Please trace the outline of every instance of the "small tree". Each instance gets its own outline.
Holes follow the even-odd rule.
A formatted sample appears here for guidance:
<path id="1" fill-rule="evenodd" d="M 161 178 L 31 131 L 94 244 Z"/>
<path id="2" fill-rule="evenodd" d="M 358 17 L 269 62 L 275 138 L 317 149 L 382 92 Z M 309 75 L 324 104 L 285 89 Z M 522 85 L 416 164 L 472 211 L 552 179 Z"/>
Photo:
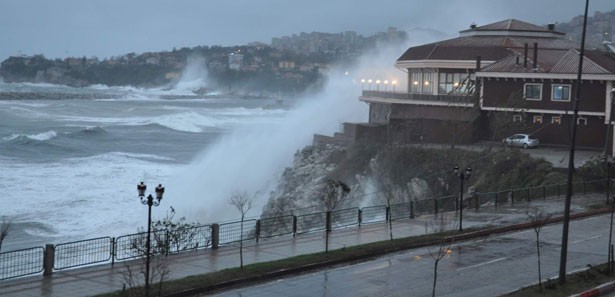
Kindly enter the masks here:
<path id="1" fill-rule="evenodd" d="M 167 278 L 170 272 L 166 257 L 153 257 L 153 255 L 167 255 L 172 252 L 178 252 L 198 248 L 199 244 L 195 239 L 198 233 L 197 224 L 185 222 L 185 216 L 178 220 L 174 220 L 175 210 L 171 205 L 170 210 L 163 219 L 152 222 L 152 240 L 150 253 L 151 257 L 151 264 L 148 284 L 157 284 L 158 296 L 161 296 L 163 283 Z M 134 254 L 140 257 L 140 261 L 135 265 L 126 264 L 124 270 L 120 272 L 125 283 L 128 287 L 127 296 L 134 297 L 146 296 L 146 292 L 138 287 L 143 286 L 145 278 L 147 250 L 146 245 L 147 237 L 147 233 L 143 228 L 139 228 L 139 233 L 130 241 L 130 248 Z M 204 245 L 207 246 L 211 243 L 211 238 L 206 238 Z M 149 290 L 154 290 L 153 285 Z"/>
<path id="2" fill-rule="evenodd" d="M 341 201 L 350 193 L 350 189 L 345 183 L 336 180 L 328 179 L 325 183 L 323 190 L 322 188 L 321 200 L 326 210 L 326 250 L 325 250 L 328 254 L 329 233 L 331 232 L 331 213 L 335 208 L 338 204 Z"/>
<path id="3" fill-rule="evenodd" d="M 0 252 L 2 249 L 2 244 L 5 238 L 8 236 L 12 221 L 6 218 L 3 218 L 1 223 L 0 224 Z"/>
<path id="4" fill-rule="evenodd" d="M 134 265 L 130 265 L 127 261 L 124 266 L 124 270 L 120 271 L 124 284 L 128 286 L 128 290 L 125 290 L 125 295 L 129 297 L 142 297 L 147 295 L 143 287 L 144 283 L 142 280 L 145 274 L 146 265 L 144 256 Z M 156 283 L 159 285 L 154 289 L 158 290 L 156 296 L 162 296 L 163 283 L 167 278 L 170 273 L 170 271 L 168 263 L 164 257 L 154 257 L 151 264 L 150 283 Z M 151 291 L 155 288 L 151 287 Z"/>
<path id="5" fill-rule="evenodd" d="M 551 214 L 545 214 L 543 209 L 539 208 L 532 208 L 526 212 L 527 217 L 532 224 L 532 227 L 535 232 L 536 236 L 537 259 L 538 267 L 538 272 L 539 286 L 540 292 L 543 292 L 542 279 L 541 273 L 540 242 L 540 233 L 543 226 L 547 224 L 551 217 Z"/>
<path id="6" fill-rule="evenodd" d="M 244 269 L 243 268 L 243 226 L 246 213 L 252 208 L 253 197 L 249 197 L 246 192 L 237 192 L 231 196 L 229 200 L 229 204 L 233 206 L 241 213 L 240 234 L 240 268 Z"/>
<path id="7" fill-rule="evenodd" d="M 432 296 L 435 297 L 436 286 L 437 282 L 437 271 L 439 262 L 447 255 L 450 253 L 450 248 L 453 243 L 453 239 L 442 234 L 440 234 L 438 241 L 435 245 L 428 247 L 429 254 L 434 259 L 434 270 L 433 279 Z M 435 219 L 426 223 L 426 229 L 429 233 L 443 233 L 447 231 L 456 229 L 456 220 L 449 215 L 442 214 L 436 215 Z"/>
<path id="8" fill-rule="evenodd" d="M 199 242 L 194 239 L 198 236 L 197 223 L 187 223 L 185 217 L 181 217 L 176 220 L 174 219 L 176 213 L 174 208 L 170 205 L 170 211 L 167 212 L 164 219 L 152 223 L 152 230 L 156 230 L 153 232 L 155 245 L 153 253 L 168 255 L 169 253 L 195 249 L 199 247 Z M 204 247 L 206 247 L 210 244 L 211 240 L 209 237 L 205 239 Z"/>

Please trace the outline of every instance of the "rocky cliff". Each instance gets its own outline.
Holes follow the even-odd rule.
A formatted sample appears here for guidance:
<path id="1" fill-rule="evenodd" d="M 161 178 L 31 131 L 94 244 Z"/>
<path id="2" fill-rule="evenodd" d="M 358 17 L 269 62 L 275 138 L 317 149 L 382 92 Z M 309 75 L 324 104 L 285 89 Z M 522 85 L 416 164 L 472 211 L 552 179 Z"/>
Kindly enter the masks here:
<path id="1" fill-rule="evenodd" d="M 340 147 L 329 145 L 309 146 L 296 153 L 292 166 L 285 170 L 276 189 L 271 192 L 270 198 L 263 210 L 263 217 L 293 214 L 297 215 L 322 211 L 324 207 L 319 197 L 326 179 L 340 180 L 351 188 L 351 193 L 336 209 L 377 205 L 386 205 L 389 198 L 391 204 L 454 195 L 459 192 L 459 178 L 453 174 L 453 166 L 458 165 L 462 168 L 473 167 L 473 174 L 465 183 L 464 190 L 484 192 L 564 182 L 566 177 L 552 168 L 551 164 L 543 160 L 533 159 L 518 149 L 503 150 L 499 148 L 482 152 L 474 152 L 447 148 L 393 147 L 358 144 L 350 147 Z"/>

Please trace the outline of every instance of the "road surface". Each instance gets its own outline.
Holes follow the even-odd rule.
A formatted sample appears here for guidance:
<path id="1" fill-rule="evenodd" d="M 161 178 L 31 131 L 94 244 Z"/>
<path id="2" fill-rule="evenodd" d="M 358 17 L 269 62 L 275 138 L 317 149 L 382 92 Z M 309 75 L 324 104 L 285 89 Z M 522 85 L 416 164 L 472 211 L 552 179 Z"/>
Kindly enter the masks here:
<path id="1" fill-rule="evenodd" d="M 292 277 L 250 287 L 240 288 L 211 296 L 368 296 L 431 296 L 434 260 L 430 255 L 428 247 L 402 252 L 359 264 L 329 269 L 314 273 Z M 436 296 L 497 296 L 538 281 L 536 243 L 536 233 L 531 229 L 482 239 L 458 243 L 451 247 L 451 252 L 439 263 Z M 608 214 L 570 222 L 570 228 L 567 272 L 583 269 L 589 264 L 598 264 L 607 261 L 608 234 L 610 218 Z M 558 276 L 559 267 L 562 224 L 544 226 L 540 234 L 542 270 L 543 279 Z"/>

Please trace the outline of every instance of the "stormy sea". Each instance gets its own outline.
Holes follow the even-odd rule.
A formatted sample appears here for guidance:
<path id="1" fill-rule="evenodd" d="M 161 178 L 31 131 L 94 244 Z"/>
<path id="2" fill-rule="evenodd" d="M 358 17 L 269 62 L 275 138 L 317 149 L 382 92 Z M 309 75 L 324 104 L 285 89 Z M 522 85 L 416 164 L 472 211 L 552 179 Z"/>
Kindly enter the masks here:
<path id="1" fill-rule="evenodd" d="M 137 196 L 136 185 L 143 180 L 148 186 L 147 193 L 151 193 L 158 184 L 165 186 L 166 192 L 161 204 L 153 210 L 154 219 L 161 219 L 173 206 L 177 217 L 204 224 L 238 219 L 239 215 L 228 203 L 228 198 L 235 192 L 246 192 L 255 197 L 255 206 L 249 215 L 257 217 L 285 167 L 291 166 L 294 152 L 311 143 L 314 132 L 330 135 L 339 130 L 341 122 L 363 121 L 367 119 L 367 105 L 357 101 L 361 89 L 351 80 L 344 78 L 330 81 L 324 91 L 296 99 L 280 98 L 273 99 L 255 98 L 245 99 L 221 95 L 211 97 L 187 96 L 183 89 L 142 89 L 130 87 L 95 86 L 79 88 L 45 84 L 15 83 L 0 83 L 0 93 L 11 94 L 12 98 L 0 98 L 0 220 L 12 221 L 12 228 L 1 248 L 5 251 L 105 236 L 117 236 L 134 233 L 147 224 L 147 207 L 142 205 Z M 20 93 L 28 95 L 20 99 Z"/>

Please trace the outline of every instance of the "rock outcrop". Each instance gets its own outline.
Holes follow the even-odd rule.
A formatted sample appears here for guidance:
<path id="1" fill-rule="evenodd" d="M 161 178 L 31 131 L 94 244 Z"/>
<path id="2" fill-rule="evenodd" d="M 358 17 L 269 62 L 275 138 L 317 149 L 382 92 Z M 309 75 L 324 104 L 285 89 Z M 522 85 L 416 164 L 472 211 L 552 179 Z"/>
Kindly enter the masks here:
<path id="1" fill-rule="evenodd" d="M 321 145 L 319 146 L 309 146 L 296 153 L 294 157 L 293 166 L 285 170 L 277 187 L 271 192 L 269 200 L 263 210 L 263 217 L 291 214 L 297 215 L 316 212 L 325 210 L 319 196 L 326 179 L 339 180 L 347 184 L 351 189 L 350 195 L 335 208 L 338 209 L 386 204 L 386 200 L 390 198 L 390 203 L 401 203 L 413 200 L 432 198 L 432 192 L 426 181 L 416 177 L 411 179 L 408 183 L 400 185 L 393 183 L 389 178 L 380 178 L 387 175 L 378 170 L 385 166 L 377 166 L 378 160 L 377 156 L 373 156 L 364 164 L 357 164 L 353 160 L 357 156 L 344 147 L 329 145 Z M 343 168 L 348 161 L 356 164 L 351 171 Z"/>

